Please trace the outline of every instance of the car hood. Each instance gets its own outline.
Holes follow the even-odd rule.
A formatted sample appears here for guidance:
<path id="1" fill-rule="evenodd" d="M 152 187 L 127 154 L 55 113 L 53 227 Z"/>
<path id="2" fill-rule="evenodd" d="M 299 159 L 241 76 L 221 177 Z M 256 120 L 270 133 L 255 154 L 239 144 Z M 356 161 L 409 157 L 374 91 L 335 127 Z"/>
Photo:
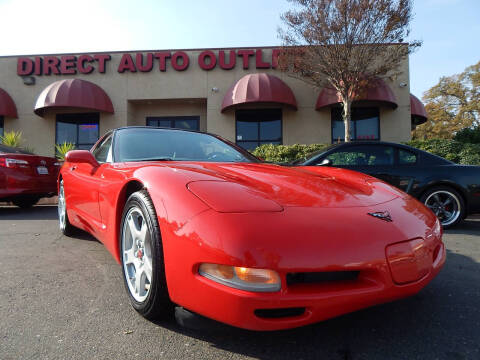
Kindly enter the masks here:
<path id="1" fill-rule="evenodd" d="M 278 211 L 278 206 L 268 204 L 263 200 L 270 200 L 282 207 L 329 207 L 333 208 L 370 206 L 387 202 L 405 194 L 373 177 L 352 171 L 342 169 L 322 167 L 288 167 L 269 164 L 235 163 L 182 163 L 178 162 L 165 165 L 176 172 L 177 176 L 182 176 L 188 189 L 213 208 L 219 207 L 223 208 L 228 207 L 227 211 L 235 211 L 235 207 L 249 206 L 256 210 L 255 204 L 266 211 Z"/>

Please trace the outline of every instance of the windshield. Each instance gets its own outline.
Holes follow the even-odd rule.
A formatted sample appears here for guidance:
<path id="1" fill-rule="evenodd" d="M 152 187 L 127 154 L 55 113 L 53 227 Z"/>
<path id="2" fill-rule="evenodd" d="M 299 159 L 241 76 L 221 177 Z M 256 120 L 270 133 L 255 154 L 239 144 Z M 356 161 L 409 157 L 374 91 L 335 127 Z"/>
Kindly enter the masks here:
<path id="1" fill-rule="evenodd" d="M 114 145 L 114 150 L 115 162 L 140 161 L 196 161 L 219 162 L 259 162 L 254 156 L 233 144 L 224 141 L 212 135 L 203 133 L 169 129 L 153 128 L 124 128 L 117 131 L 115 136 Z"/>
<path id="2" fill-rule="evenodd" d="M 305 157 L 298 159 L 295 160 L 291 162 L 291 165 L 298 165 L 308 161 L 309 160 L 321 154 L 326 152 L 335 147 L 339 145 L 340 144 L 333 144 L 321 150 L 316 151 L 306 155 Z"/>

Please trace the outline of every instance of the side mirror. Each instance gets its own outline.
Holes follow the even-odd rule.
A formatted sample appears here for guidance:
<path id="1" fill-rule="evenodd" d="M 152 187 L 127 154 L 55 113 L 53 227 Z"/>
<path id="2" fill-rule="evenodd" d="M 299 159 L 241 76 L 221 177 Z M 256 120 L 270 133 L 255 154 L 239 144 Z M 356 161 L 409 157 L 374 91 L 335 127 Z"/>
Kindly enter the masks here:
<path id="1" fill-rule="evenodd" d="M 99 164 L 92 154 L 89 151 L 85 150 L 70 150 L 65 156 L 65 160 L 66 162 L 77 163 L 85 163 L 89 164 L 94 168 L 99 166 Z"/>
<path id="2" fill-rule="evenodd" d="M 319 166 L 332 166 L 332 161 L 330 159 L 326 158 L 322 160 L 321 163 L 317 164 Z"/>

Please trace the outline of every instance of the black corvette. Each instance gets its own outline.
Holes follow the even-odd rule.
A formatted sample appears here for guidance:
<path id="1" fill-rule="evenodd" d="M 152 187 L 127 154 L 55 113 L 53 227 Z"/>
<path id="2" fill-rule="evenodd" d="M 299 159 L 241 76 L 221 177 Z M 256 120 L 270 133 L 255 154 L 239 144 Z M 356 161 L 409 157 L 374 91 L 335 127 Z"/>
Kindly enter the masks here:
<path id="1" fill-rule="evenodd" d="M 445 159 L 409 146 L 392 143 L 375 141 L 377 142 L 354 142 L 335 144 L 323 151 L 312 154 L 307 158 L 295 161 L 292 165 L 309 166 L 314 165 L 333 166 L 362 172 L 381 179 L 399 188 L 420 200 L 436 214 L 446 229 L 457 224 L 470 214 L 475 213 L 480 213 L 480 166 L 459 165 Z"/>

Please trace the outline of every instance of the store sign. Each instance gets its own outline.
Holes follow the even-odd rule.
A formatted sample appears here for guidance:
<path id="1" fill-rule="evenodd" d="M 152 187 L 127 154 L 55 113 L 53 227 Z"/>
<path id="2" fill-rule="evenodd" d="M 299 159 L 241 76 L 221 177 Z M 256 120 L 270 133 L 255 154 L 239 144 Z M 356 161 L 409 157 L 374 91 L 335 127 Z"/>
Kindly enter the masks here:
<path id="1" fill-rule="evenodd" d="M 225 70 L 230 70 L 240 66 L 247 71 L 253 62 L 256 69 L 264 69 L 277 68 L 280 49 L 272 49 L 271 56 L 265 56 L 263 49 L 252 50 L 240 49 L 238 50 L 222 50 L 218 51 L 206 50 L 201 52 L 196 59 L 191 59 L 188 53 L 181 51 L 167 51 L 131 54 L 127 53 L 122 55 L 117 67 L 117 73 L 127 73 L 159 71 L 165 72 L 171 69 L 182 72 L 191 66 L 192 60 L 196 60 L 196 65 L 205 71 L 209 71 L 218 68 Z M 96 55 L 84 55 L 76 56 L 72 55 L 58 56 L 38 56 L 34 58 L 24 57 L 18 58 L 17 67 L 17 75 L 21 76 L 38 75 L 60 75 L 89 74 L 95 72 L 102 74 L 106 73 L 108 64 L 111 60 L 111 54 L 98 54 Z"/>

